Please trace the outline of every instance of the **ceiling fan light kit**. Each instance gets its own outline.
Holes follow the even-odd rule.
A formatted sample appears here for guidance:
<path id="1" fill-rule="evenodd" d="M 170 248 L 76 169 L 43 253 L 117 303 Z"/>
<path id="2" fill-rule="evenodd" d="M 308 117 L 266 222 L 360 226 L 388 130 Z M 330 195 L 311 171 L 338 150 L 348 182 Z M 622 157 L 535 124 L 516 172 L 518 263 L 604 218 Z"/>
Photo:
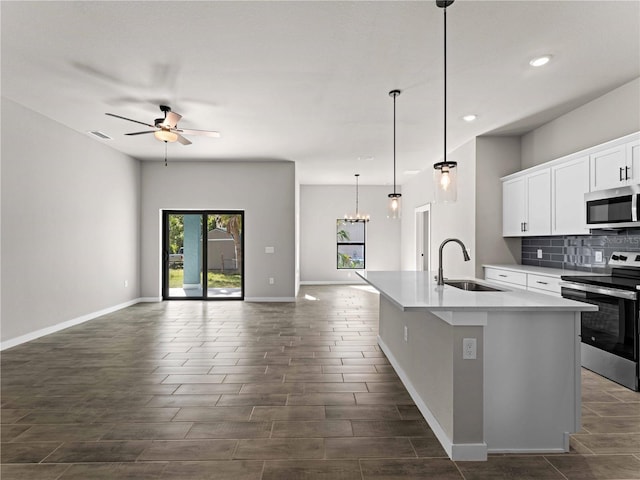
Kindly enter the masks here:
<path id="1" fill-rule="evenodd" d="M 155 138 L 166 143 L 180 142 L 183 145 L 190 145 L 192 142 L 183 135 L 205 136 L 213 138 L 221 137 L 219 132 L 213 131 L 186 129 L 182 129 L 178 128 L 178 123 L 183 116 L 172 111 L 171 107 L 164 105 L 159 105 L 160 110 L 164 113 L 164 117 L 155 119 L 153 124 L 151 124 L 110 113 L 106 113 L 106 115 L 136 123 L 144 125 L 152 129 L 139 132 L 126 133 L 125 135 L 132 136 L 147 134 L 153 133 Z"/>
<path id="2" fill-rule="evenodd" d="M 436 194 L 435 197 L 436 202 L 440 203 L 455 202 L 457 198 L 457 162 L 447 160 L 447 59 L 446 36 L 447 38 L 446 23 L 446 9 L 455 2 L 452 0 L 436 0 L 436 6 L 443 9 L 444 25 L 444 129 L 444 152 L 443 161 L 434 164 L 434 185 Z"/>

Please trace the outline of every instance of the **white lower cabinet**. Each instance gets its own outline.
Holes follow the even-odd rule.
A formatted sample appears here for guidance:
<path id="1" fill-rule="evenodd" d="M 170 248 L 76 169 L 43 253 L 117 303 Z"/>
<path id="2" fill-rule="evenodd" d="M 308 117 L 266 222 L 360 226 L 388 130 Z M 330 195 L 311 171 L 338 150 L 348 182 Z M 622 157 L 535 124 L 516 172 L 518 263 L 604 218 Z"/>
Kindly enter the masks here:
<path id="1" fill-rule="evenodd" d="M 510 269 L 503 269 L 495 267 L 484 267 L 485 279 L 498 284 L 508 287 L 531 291 L 561 297 L 561 289 L 560 284 L 561 280 L 559 276 L 529 273 L 525 271 L 518 271 Z"/>

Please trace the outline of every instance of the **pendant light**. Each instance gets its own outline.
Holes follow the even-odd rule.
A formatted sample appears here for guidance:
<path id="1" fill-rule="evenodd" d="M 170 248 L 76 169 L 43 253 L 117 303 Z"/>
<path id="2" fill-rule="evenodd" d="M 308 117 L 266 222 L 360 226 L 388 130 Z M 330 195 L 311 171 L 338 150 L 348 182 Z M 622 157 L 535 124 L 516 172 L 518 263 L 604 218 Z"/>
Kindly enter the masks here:
<path id="1" fill-rule="evenodd" d="M 393 193 L 388 195 L 389 199 L 387 218 L 396 219 L 401 217 L 401 194 L 396 192 L 396 97 L 402 92 L 396 89 L 389 92 L 389 95 L 393 97 Z"/>
<path id="2" fill-rule="evenodd" d="M 437 0 L 436 5 L 443 9 L 444 23 L 444 124 L 443 128 L 444 134 L 444 154 L 443 161 L 434 164 L 434 179 L 436 195 L 436 202 L 455 202 L 457 197 L 457 162 L 447 160 L 447 62 L 446 33 L 446 11 L 447 7 L 454 3 L 454 0 Z"/>
<path id="3" fill-rule="evenodd" d="M 359 209 L 359 174 L 355 174 L 356 180 L 356 203 L 355 214 L 349 215 L 345 214 L 344 219 L 347 222 L 352 223 L 363 222 L 365 223 L 370 221 L 370 216 L 368 215 L 360 214 Z"/>

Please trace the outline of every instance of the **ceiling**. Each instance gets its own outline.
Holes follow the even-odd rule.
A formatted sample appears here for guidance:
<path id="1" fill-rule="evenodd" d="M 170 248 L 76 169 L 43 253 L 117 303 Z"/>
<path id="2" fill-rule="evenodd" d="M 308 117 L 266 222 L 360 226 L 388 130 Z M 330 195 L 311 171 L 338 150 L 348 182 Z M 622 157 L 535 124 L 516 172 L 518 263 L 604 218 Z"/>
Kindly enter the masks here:
<path id="1" fill-rule="evenodd" d="M 95 140 L 141 160 L 164 161 L 164 145 L 151 135 L 127 136 L 123 133 L 143 130 L 142 126 L 104 115 L 109 112 L 149 123 L 162 115 L 157 105 L 166 103 L 183 116 L 179 127 L 220 131 L 222 138 L 190 137 L 193 145 L 168 144 L 168 154 L 173 166 L 184 160 L 294 160 L 301 184 L 353 184 L 353 173 L 360 173 L 361 184 L 390 184 L 393 179 L 393 100 L 387 93 L 394 88 L 403 91 L 397 98 L 397 166 L 398 184 L 409 178 L 405 171 L 429 169 L 443 154 L 443 11 L 430 1 L 236 1 L 134 1 L 1 2 L 2 95 L 83 134 L 97 129 L 114 140 Z M 481 134 L 522 134 L 640 76 L 640 1 L 496 1 L 458 0 L 447 10 L 448 100 L 447 147 L 450 151 Z M 555 55 L 548 65 L 534 70 L 527 61 L 544 52 Z M 467 112 L 479 115 L 473 124 L 460 119 Z"/>

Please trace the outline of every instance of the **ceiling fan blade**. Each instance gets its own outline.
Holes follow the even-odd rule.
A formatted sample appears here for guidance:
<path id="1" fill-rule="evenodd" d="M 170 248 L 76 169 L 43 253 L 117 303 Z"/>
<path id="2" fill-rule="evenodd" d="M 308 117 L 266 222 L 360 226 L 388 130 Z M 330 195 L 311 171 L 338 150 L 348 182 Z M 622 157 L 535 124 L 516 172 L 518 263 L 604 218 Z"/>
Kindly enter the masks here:
<path id="1" fill-rule="evenodd" d="M 144 134 L 155 133 L 156 130 L 151 130 L 153 131 L 145 131 L 137 132 L 127 133 L 124 135 L 139 135 Z"/>
<path id="2" fill-rule="evenodd" d="M 220 137 L 220 133 L 216 131 L 193 130 L 191 129 L 176 129 L 176 132 L 187 135 L 197 135 L 206 136 L 214 138 L 218 138 Z"/>
<path id="3" fill-rule="evenodd" d="M 182 116 L 174 112 L 170 111 L 171 112 L 167 112 L 165 120 L 160 124 L 163 126 L 172 128 L 176 128 L 177 124 L 182 117 Z"/>
<path id="4" fill-rule="evenodd" d="M 179 134 L 177 134 L 177 141 L 183 145 L 188 145 L 192 144 L 192 142 L 186 138 Z"/>
<path id="5" fill-rule="evenodd" d="M 110 113 L 106 113 L 106 115 L 125 120 L 144 125 L 149 127 L 154 128 L 154 125 L 151 125 L 147 123 L 135 120 L 129 118 L 114 114 Z"/>

